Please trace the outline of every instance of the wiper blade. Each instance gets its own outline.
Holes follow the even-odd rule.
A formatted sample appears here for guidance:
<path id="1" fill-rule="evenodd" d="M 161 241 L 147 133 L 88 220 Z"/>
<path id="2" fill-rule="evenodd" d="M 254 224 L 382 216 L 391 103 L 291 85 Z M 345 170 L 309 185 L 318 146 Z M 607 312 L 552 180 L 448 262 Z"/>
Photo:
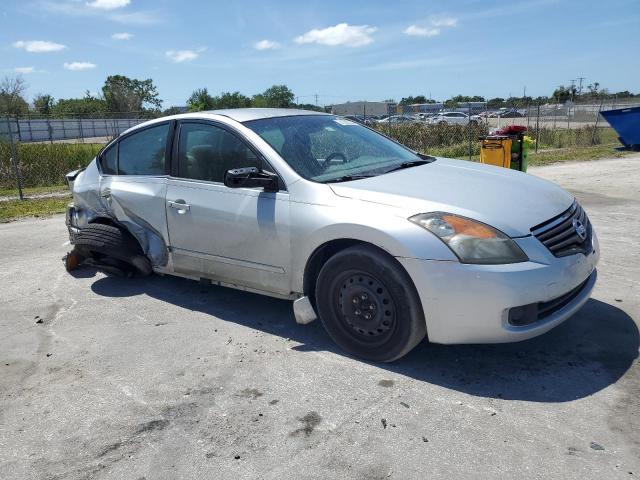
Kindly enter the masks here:
<path id="1" fill-rule="evenodd" d="M 384 172 L 385 173 L 387 173 L 413 167 L 423 165 L 430 163 L 432 162 L 428 160 L 413 160 L 415 161 L 410 161 L 404 162 L 397 166 Z"/>
<path id="2" fill-rule="evenodd" d="M 322 183 L 337 183 L 344 182 L 361 179 L 368 178 L 375 176 L 376 175 L 345 175 L 336 178 L 323 181 Z"/>

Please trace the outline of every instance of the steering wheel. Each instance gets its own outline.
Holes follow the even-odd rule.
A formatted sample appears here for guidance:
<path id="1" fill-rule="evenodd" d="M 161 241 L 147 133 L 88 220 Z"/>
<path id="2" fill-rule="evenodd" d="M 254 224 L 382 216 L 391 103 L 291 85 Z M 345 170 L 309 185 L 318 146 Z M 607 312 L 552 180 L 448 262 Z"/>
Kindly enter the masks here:
<path id="1" fill-rule="evenodd" d="M 341 158 L 345 163 L 347 162 L 347 158 L 346 157 L 343 153 L 339 152 L 333 152 L 325 158 L 325 160 L 322 166 L 323 171 L 327 169 L 330 165 L 332 160 L 336 159 L 337 158 Z"/>

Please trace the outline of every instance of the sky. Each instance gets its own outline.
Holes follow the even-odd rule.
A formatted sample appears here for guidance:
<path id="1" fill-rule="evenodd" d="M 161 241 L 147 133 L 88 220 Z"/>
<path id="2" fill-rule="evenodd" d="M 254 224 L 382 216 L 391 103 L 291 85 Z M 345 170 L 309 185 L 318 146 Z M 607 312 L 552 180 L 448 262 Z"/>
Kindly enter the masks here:
<path id="1" fill-rule="evenodd" d="M 165 107 L 184 105 L 192 90 L 206 86 L 211 94 L 235 90 L 251 96 L 275 84 L 287 84 L 302 103 L 326 104 L 360 100 L 374 101 L 421 94 L 441 101 L 457 94 L 502 97 L 526 95 L 550 95 L 556 86 L 584 76 L 584 86 L 595 81 L 612 91 L 628 90 L 640 93 L 640 0 L 577 1 L 547 0 L 514 1 L 475 0 L 274 0 L 1 0 L 0 9 L 0 76 L 21 74 L 28 84 L 27 97 L 46 92 L 59 99 L 83 96 L 86 90 L 97 94 L 108 75 L 119 74 L 140 79 L 153 78 Z"/>

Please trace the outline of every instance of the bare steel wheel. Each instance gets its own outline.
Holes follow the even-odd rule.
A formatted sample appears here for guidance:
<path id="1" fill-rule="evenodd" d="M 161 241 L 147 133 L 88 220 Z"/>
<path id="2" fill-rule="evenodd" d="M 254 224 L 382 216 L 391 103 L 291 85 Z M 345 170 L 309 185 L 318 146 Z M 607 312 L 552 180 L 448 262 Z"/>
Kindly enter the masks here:
<path id="1" fill-rule="evenodd" d="M 384 342 L 386 336 L 390 335 L 395 325 L 395 304 L 385 285 L 376 278 L 358 270 L 348 272 L 336 279 L 334 295 L 337 295 L 337 302 L 344 320 L 352 330 L 351 334 L 358 340 L 368 343 L 379 343 Z"/>
<path id="2" fill-rule="evenodd" d="M 353 355 L 375 361 L 392 361 L 406 354 L 425 336 L 426 330 L 424 317 L 418 295 L 409 276 L 393 257 L 372 246 L 363 245 L 348 248 L 331 257 L 323 266 L 318 277 L 316 288 L 316 306 L 323 325 L 336 344 Z"/>

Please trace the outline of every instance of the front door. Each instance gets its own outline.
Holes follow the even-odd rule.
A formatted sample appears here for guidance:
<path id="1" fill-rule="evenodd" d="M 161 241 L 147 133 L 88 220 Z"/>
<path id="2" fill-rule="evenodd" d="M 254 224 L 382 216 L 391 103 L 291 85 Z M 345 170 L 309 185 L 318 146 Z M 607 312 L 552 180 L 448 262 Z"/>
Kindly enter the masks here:
<path id="1" fill-rule="evenodd" d="M 185 121 L 179 125 L 174 160 L 177 165 L 167 184 L 166 202 L 167 222 L 173 267 L 176 272 L 196 277 L 209 278 L 273 293 L 286 294 L 290 293 L 289 280 L 290 249 L 289 244 L 289 196 L 286 191 L 266 192 L 259 188 L 228 188 L 223 184 L 224 172 L 229 169 L 254 166 L 266 169 L 260 156 L 235 133 L 217 124 Z"/>

